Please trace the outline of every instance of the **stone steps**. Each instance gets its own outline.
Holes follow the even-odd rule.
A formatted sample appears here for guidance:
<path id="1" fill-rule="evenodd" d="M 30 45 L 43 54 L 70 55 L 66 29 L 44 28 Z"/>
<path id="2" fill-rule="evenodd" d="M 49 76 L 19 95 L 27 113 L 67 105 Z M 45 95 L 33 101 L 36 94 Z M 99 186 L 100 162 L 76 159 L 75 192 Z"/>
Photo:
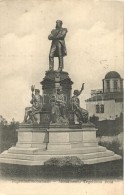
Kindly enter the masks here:
<path id="1" fill-rule="evenodd" d="M 26 160 L 18 159 L 4 158 L 0 158 L 0 163 L 11 164 L 22 165 L 33 166 L 37 166 L 44 165 L 44 161 L 34 161 Z"/>
<path id="2" fill-rule="evenodd" d="M 121 156 L 120 156 L 116 154 L 115 154 L 112 156 L 104 157 L 91 159 L 85 160 L 83 160 L 84 164 L 95 164 L 99 163 L 112 161 L 121 159 Z"/>
<path id="3" fill-rule="evenodd" d="M 80 158 L 82 160 L 90 159 L 95 158 L 99 158 L 109 156 L 111 156 L 115 154 L 111 151 L 107 150 L 104 152 L 100 152 L 81 154 L 77 153 L 71 154 L 51 154 L 53 155 L 46 154 L 38 155 L 40 154 L 33 155 L 27 154 L 23 155 L 25 154 L 18 154 L 8 153 L 8 151 L 6 151 L 1 154 L 1 158 L 8 158 L 15 159 L 30 160 L 34 160 L 32 161 L 37 160 L 35 161 L 40 160 L 42 161 L 47 160 L 51 158 L 58 158 L 66 156 L 76 156 Z"/>
<path id="4" fill-rule="evenodd" d="M 35 149 L 29 149 L 31 150 L 23 149 L 11 148 L 11 150 L 7 151 L 5 151 L 1 154 L 0 161 L 2 163 L 18 164 L 23 165 L 31 165 L 29 166 L 38 165 L 43 165 L 45 161 L 49 160 L 51 158 L 58 158 L 66 156 L 75 156 L 79 158 L 83 161 L 84 164 L 93 164 L 110 161 L 120 159 L 122 158 L 118 155 L 114 154 L 114 152 L 107 150 L 106 149 L 106 148 L 100 146 L 96 148 L 92 148 L 93 150 L 90 148 L 87 148 L 87 150 L 83 148 L 82 150 L 80 149 L 76 149 L 66 152 L 68 151 L 61 151 L 61 153 L 57 151 L 52 151 L 52 153 L 51 155 L 51 151 L 42 151 L 42 154 L 34 154 L 30 154 L 31 151 L 38 151 Z M 12 153 L 11 151 L 18 152 L 16 153 Z M 23 153 L 19 153 L 19 151 L 21 152 Z M 25 152 L 25 153 L 22 152 L 26 151 Z M 91 152 L 88 151 L 90 150 Z M 39 152 L 41 153 L 41 151 Z"/>
<path id="5" fill-rule="evenodd" d="M 81 156 L 80 154 L 79 158 L 84 161 L 84 160 L 91 159 L 99 158 L 104 157 L 113 156 L 114 154 L 114 152 L 107 150 L 105 152 L 101 152 L 93 153 L 84 154 Z"/>
<path id="6" fill-rule="evenodd" d="M 35 148 L 21 148 L 13 147 L 8 150 L 8 153 L 17 154 L 25 154 L 32 155 L 30 154 L 35 155 L 33 154 L 42 155 L 57 155 L 59 154 L 64 155 L 68 154 L 67 155 L 71 154 L 71 155 L 76 153 L 77 155 L 77 153 L 80 154 L 84 154 L 98 152 L 105 152 L 106 150 L 106 148 L 101 146 L 96 146 L 98 147 L 85 147 L 68 150 L 43 150 L 45 151 Z"/>
<path id="7" fill-rule="evenodd" d="M 35 161 L 37 160 L 34 161 L 30 160 L 18 159 L 4 158 L 0 158 L 1 163 L 13 164 L 24 165 L 33 166 L 37 166 L 44 165 L 44 160 L 40 161 L 42 160 L 37 161 L 39 160 Z M 113 161 L 114 160 L 118 160 L 122 158 L 120 156 L 115 154 L 116 155 L 105 157 L 106 156 L 99 158 L 84 160 L 82 160 L 84 164 L 95 164 L 105 162 Z"/>

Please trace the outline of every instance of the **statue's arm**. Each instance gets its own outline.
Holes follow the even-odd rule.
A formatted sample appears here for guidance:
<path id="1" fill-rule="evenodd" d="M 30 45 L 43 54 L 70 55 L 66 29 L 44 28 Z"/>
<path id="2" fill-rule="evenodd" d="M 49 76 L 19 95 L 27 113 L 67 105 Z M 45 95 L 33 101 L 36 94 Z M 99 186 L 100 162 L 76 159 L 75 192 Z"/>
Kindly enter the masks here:
<path id="1" fill-rule="evenodd" d="M 84 84 L 83 82 L 80 92 L 79 90 L 79 95 L 78 96 L 81 94 L 84 89 Z"/>
<path id="2" fill-rule="evenodd" d="M 32 92 L 32 98 L 30 102 L 32 104 L 33 104 L 35 97 L 35 96 Z"/>
<path id="3" fill-rule="evenodd" d="M 56 38 L 58 39 L 62 39 L 62 41 L 65 37 L 67 33 L 67 29 L 66 28 L 64 29 L 61 31 L 59 31 L 61 32 L 57 34 Z"/>
<path id="4" fill-rule="evenodd" d="M 51 32 L 51 33 L 48 37 L 49 40 L 55 40 L 56 38 L 56 30 L 53 29 Z"/>
<path id="5" fill-rule="evenodd" d="M 54 40 L 54 37 L 51 33 L 48 37 L 49 40 Z"/>
<path id="6" fill-rule="evenodd" d="M 51 33 L 48 37 L 49 40 L 54 40 L 55 39 L 53 35 Z"/>
<path id="7" fill-rule="evenodd" d="M 62 95 L 60 100 L 59 101 L 59 102 L 64 103 L 65 103 L 65 100 L 64 95 Z"/>

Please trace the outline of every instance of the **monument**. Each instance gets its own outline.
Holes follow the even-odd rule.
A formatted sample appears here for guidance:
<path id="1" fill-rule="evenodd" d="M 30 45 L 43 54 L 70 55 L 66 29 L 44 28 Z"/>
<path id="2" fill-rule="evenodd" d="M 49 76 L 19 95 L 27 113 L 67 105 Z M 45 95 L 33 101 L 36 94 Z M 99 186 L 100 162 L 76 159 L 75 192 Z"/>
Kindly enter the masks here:
<path id="1" fill-rule="evenodd" d="M 31 103 L 31 107 L 25 108 L 24 121 L 19 125 L 18 134 L 18 141 L 15 146 L 14 146 L 0 154 L 0 163 L 16 164 L 23 165 L 27 165 L 31 166 L 42 165 L 48 160 L 54 157 L 57 158 L 69 156 L 69 157 L 74 156 L 79 157 L 83 164 L 92 164 L 110 161 L 120 159 L 121 157 L 113 152 L 106 149 L 105 147 L 99 146 L 96 137 L 96 132 L 97 130 L 93 124 L 89 122 L 88 117 L 88 111 L 80 107 L 80 101 L 78 97 L 84 89 L 84 82 L 82 85 L 81 90 L 75 90 L 72 97 L 72 87 L 73 83 L 70 78 L 68 72 L 64 71 L 64 66 L 63 57 L 67 55 L 66 48 L 64 40 L 67 32 L 67 28 L 62 28 L 62 21 L 58 20 L 56 22 L 56 29 L 53 29 L 48 37 L 48 39 L 52 41 L 51 47 L 49 55 L 49 68 L 46 72 L 43 80 L 40 82 L 42 86 L 42 97 L 40 94 L 40 90 L 35 88 L 34 84 L 31 87 L 32 94 Z M 59 61 L 58 66 L 58 70 L 54 70 L 54 57 L 58 57 Z"/>

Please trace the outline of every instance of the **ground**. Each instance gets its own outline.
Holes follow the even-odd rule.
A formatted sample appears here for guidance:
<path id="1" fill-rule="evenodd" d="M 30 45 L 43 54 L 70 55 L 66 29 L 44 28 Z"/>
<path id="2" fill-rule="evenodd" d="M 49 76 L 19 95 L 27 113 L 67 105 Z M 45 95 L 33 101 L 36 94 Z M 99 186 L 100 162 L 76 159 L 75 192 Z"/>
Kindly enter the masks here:
<path id="1" fill-rule="evenodd" d="M 55 166 L 47 166 L 49 165 L 44 166 L 40 166 L 32 167 L 26 166 L 1 164 L 0 169 L 0 180 L 4 181 L 25 182 L 49 182 L 53 181 L 66 182 L 82 182 L 80 181 L 88 182 L 105 181 L 122 180 L 123 178 L 123 160 L 118 160 L 116 161 L 103 163 L 91 165 L 71 166 L 63 166 L 59 167 L 54 165 Z"/>

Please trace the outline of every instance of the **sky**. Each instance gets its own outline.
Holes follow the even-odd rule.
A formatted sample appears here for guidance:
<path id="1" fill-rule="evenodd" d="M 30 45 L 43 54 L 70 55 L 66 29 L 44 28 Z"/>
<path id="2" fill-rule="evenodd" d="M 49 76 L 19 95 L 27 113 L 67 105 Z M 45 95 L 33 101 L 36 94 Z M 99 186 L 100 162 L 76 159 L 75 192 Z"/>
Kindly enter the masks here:
<path id="1" fill-rule="evenodd" d="M 64 59 L 64 71 L 68 72 L 73 82 L 74 82 L 73 89 L 79 89 L 84 81 L 85 85 L 85 88 L 81 97 L 81 104 L 85 109 L 85 99 L 89 98 L 91 89 L 95 89 L 102 88 L 102 80 L 108 71 L 117 71 L 124 79 L 123 50 L 124 41 L 123 36 L 123 17 L 124 3 L 120 1 L 76 0 L 11 0 L 0 0 L 0 91 L 0 115 L 3 115 L 8 121 L 14 118 L 18 121 L 23 121 L 25 107 L 30 106 L 30 102 L 31 94 L 30 87 L 32 84 L 41 90 L 42 95 L 42 89 L 40 83 L 45 75 L 45 71 L 47 71 L 49 62 L 48 59 L 51 42 L 48 40 L 48 36 L 54 27 L 57 19 L 63 20 L 63 27 L 67 28 L 68 32 L 65 40 L 68 54 Z"/>

